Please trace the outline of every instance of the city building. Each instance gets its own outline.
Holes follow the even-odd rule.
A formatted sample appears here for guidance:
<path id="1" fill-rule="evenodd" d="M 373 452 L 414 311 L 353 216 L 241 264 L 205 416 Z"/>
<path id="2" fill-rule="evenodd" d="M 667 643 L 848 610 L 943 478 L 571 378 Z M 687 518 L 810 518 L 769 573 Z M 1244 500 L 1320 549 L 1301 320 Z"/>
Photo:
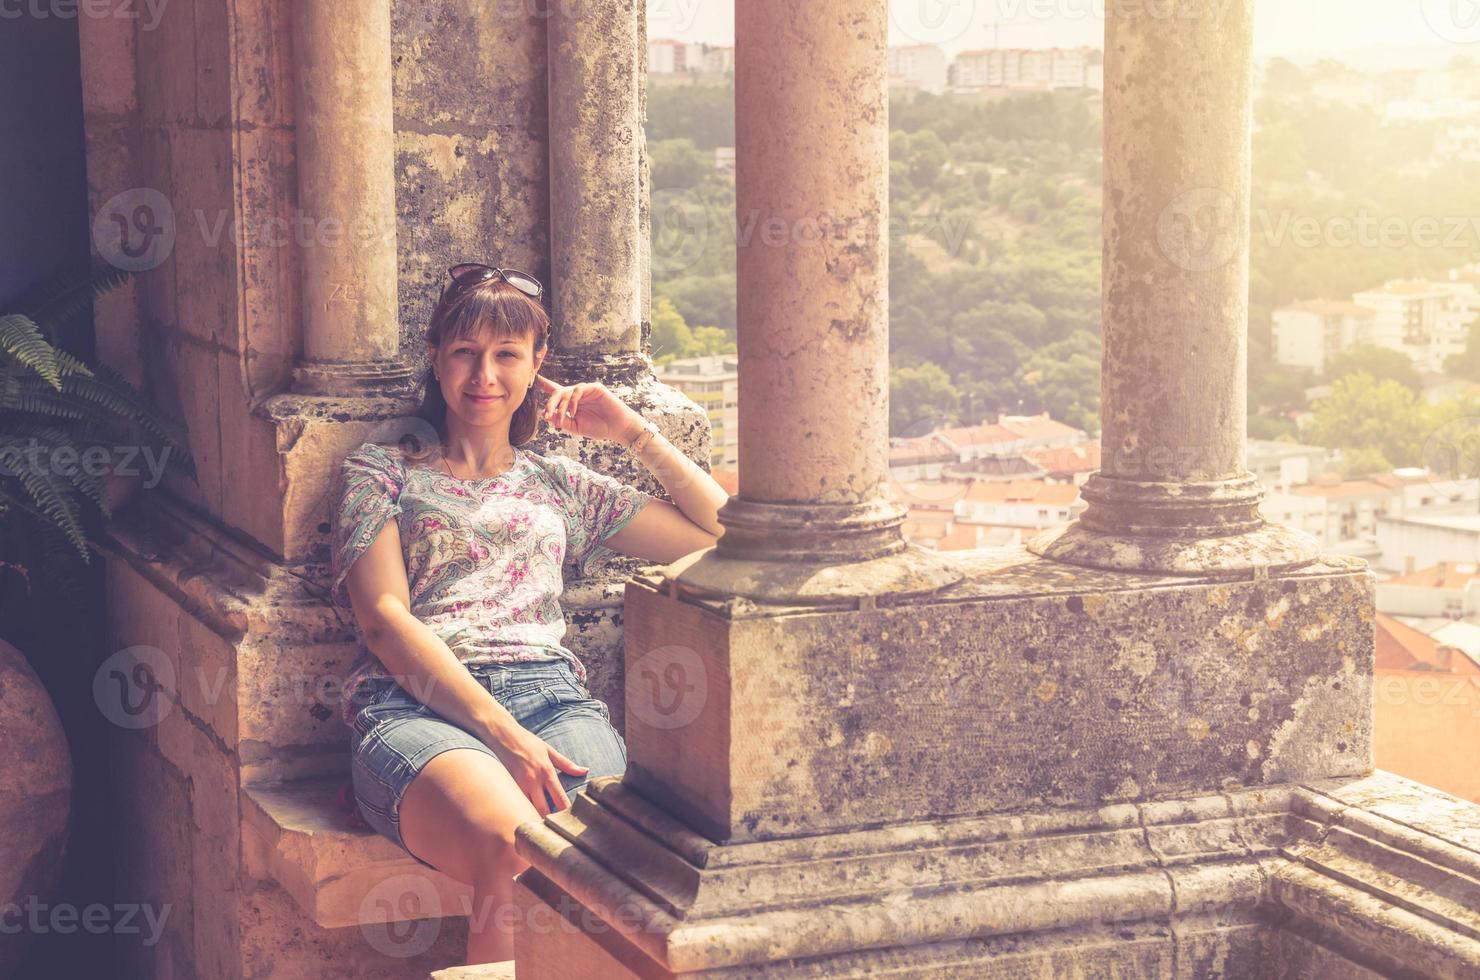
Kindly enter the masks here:
<path id="1" fill-rule="evenodd" d="M 1092 473 L 1101 468 L 1101 449 L 1098 440 L 1090 440 L 1076 445 L 1058 445 L 1026 450 L 1023 454 L 1024 459 L 1038 468 L 1050 482 L 1066 482 L 1081 486 Z"/>
<path id="2" fill-rule="evenodd" d="M 1002 482 L 978 481 L 971 485 L 956 506 L 957 521 L 1021 528 L 1042 529 L 1067 522 L 1084 507 L 1079 501 L 1079 488 L 1073 484 L 1051 483 L 1044 481 L 1020 481 Z"/>
<path id="3" fill-rule="evenodd" d="M 1352 303 L 1323 300 L 1311 300 L 1276 309 L 1272 315 L 1271 347 L 1275 363 L 1286 366 L 1307 368 L 1319 374 L 1324 372 L 1326 364 L 1335 356 L 1369 340 L 1376 315 L 1373 309 Z"/>
<path id="4" fill-rule="evenodd" d="M 727 74 L 734 72 L 734 48 L 727 46 L 708 46 L 703 57 L 703 70 L 710 74 Z"/>
<path id="5" fill-rule="evenodd" d="M 1035 416 L 1000 416 L 996 423 L 982 423 L 974 426 L 954 427 L 938 430 L 936 434 L 957 453 L 959 462 L 968 462 L 974 459 L 1019 455 L 1028 449 L 1075 446 L 1088 439 L 1083 431 L 1052 419 L 1046 412 Z"/>
<path id="6" fill-rule="evenodd" d="M 929 480 L 939 479 L 946 467 L 959 461 L 959 453 L 954 446 L 933 434 L 918 437 L 890 439 L 889 466 L 891 478 L 900 481 Z"/>
<path id="7" fill-rule="evenodd" d="M 1284 490 L 1294 486 L 1310 483 L 1325 472 L 1330 458 L 1330 451 L 1322 447 L 1270 440 L 1248 439 L 1246 454 L 1246 467 L 1266 488 Z"/>
<path id="8" fill-rule="evenodd" d="M 705 46 L 699 43 L 679 41 L 670 39 L 653 39 L 648 42 L 648 74 L 666 75 L 705 70 Z"/>
<path id="9" fill-rule="evenodd" d="M 729 467 L 738 466 L 738 359 L 731 355 L 711 355 L 672 361 L 656 367 L 657 378 L 681 391 L 704 409 L 711 424 L 711 465 Z"/>
<path id="10" fill-rule="evenodd" d="M 1468 163 L 1480 163 L 1480 124 L 1472 121 L 1452 121 L 1440 127 L 1435 144 L 1435 156 L 1438 161 L 1445 162 L 1455 160 Z"/>
<path id="11" fill-rule="evenodd" d="M 1476 315 L 1476 306 L 1466 302 L 1460 294 L 1469 291 L 1454 283 L 1444 283 L 1421 280 L 1397 280 L 1353 295 L 1353 303 L 1373 310 L 1368 343 L 1407 353 L 1420 371 L 1442 371 L 1446 357 L 1464 350 L 1468 325 Z"/>
<path id="12" fill-rule="evenodd" d="M 915 88 L 921 91 L 937 94 L 945 91 L 948 81 L 948 71 L 946 55 L 939 46 L 932 44 L 918 44 L 888 48 L 889 85 Z"/>
<path id="13" fill-rule="evenodd" d="M 1391 615 L 1461 619 L 1480 616 L 1480 564 L 1473 562 L 1452 562 L 1446 561 L 1379 582 L 1377 586 L 1377 608 L 1379 612 Z"/>
<path id="14" fill-rule="evenodd" d="M 950 84 L 955 89 L 965 91 L 990 88 L 1057 89 L 1082 89 L 1103 90 L 1103 58 L 1098 50 L 1086 47 L 1067 49 L 1028 49 L 994 48 L 970 50 L 958 54 L 951 65 Z"/>
<path id="15" fill-rule="evenodd" d="M 1480 766 L 1474 765 L 1474 746 L 1480 745 L 1480 665 L 1472 654 L 1454 645 L 1453 629 L 1469 624 L 1450 623 L 1431 634 L 1380 612 L 1376 616 L 1376 646 L 1374 686 L 1374 763 L 1384 769 L 1401 771 L 1413 778 L 1467 800 L 1480 801 Z"/>

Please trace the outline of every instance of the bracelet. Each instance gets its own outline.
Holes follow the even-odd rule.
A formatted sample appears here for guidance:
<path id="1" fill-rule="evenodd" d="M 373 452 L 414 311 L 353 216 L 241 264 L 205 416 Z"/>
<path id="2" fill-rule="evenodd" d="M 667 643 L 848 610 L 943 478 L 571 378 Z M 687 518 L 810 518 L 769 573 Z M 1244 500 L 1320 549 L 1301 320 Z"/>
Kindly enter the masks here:
<path id="1" fill-rule="evenodd" d="M 630 452 L 639 453 L 658 435 L 658 430 L 649 422 L 644 421 L 643 430 L 631 443 L 627 444 L 627 448 Z"/>

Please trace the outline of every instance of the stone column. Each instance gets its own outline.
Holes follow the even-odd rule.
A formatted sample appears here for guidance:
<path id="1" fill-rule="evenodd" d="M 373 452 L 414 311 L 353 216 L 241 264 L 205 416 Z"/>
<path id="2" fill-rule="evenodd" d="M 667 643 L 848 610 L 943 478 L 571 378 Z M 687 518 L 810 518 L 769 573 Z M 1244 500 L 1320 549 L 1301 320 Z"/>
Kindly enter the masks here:
<path id="1" fill-rule="evenodd" d="M 1105 56 L 1102 468 L 1081 490 L 1089 506 L 1075 524 L 1040 535 L 1029 547 L 1045 557 L 1094 567 L 1184 573 L 1246 574 L 1250 569 L 1290 567 L 1313 559 L 1319 546 L 1304 534 L 1266 523 L 1257 512 L 1263 489 L 1245 469 L 1253 0 L 1234 0 L 1226 5 L 1194 5 L 1201 19 L 1157 15 L 1149 6 L 1107 18 Z"/>
<path id="2" fill-rule="evenodd" d="M 586 0 L 548 5 L 551 270 L 550 298 L 556 343 L 553 358 L 580 374 L 593 359 L 622 376 L 641 370 L 645 238 L 640 213 L 642 199 L 641 160 L 643 141 L 641 94 L 644 33 L 635 0 Z"/>
<path id="3" fill-rule="evenodd" d="M 740 5 L 736 11 L 736 76 L 738 256 L 740 488 L 719 515 L 726 531 L 715 551 L 681 573 L 677 584 L 690 592 L 804 602 L 852 594 L 929 591 L 954 578 L 932 554 L 907 546 L 900 531 L 905 511 L 885 496 L 888 467 L 888 240 L 887 9 L 874 0 L 809 5 L 767 0 Z"/>
<path id="4" fill-rule="evenodd" d="M 303 359 L 294 372 L 294 390 L 305 395 L 358 395 L 388 393 L 404 386 L 411 374 L 399 357 L 400 338 L 397 307 L 396 218 L 390 8 L 383 0 L 348 0 L 335 4 L 303 3 L 293 5 L 298 179 L 302 265 Z"/>

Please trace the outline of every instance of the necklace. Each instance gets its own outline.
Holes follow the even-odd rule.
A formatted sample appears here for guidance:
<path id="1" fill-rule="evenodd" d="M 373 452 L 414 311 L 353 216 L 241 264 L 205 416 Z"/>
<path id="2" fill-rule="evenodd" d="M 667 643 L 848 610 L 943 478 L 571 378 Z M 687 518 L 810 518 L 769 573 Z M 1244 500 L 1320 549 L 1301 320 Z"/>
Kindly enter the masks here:
<path id="1" fill-rule="evenodd" d="M 517 465 L 517 457 L 515 463 L 506 468 L 502 471 L 489 477 L 474 477 L 467 480 L 457 477 L 450 464 L 450 460 L 444 455 L 441 459 L 449 474 L 452 478 L 461 482 L 477 482 L 495 479 L 505 475 Z"/>

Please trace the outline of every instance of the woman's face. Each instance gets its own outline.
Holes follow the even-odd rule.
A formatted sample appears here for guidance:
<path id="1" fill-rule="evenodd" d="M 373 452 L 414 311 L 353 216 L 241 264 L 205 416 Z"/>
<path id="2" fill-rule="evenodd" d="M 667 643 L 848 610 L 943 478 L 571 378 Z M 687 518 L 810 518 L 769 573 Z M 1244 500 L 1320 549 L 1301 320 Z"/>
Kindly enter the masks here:
<path id="1" fill-rule="evenodd" d="M 494 339 L 486 329 L 469 339 L 454 339 L 429 350 L 448 409 L 470 426 L 489 427 L 509 420 L 531 391 L 530 387 L 546 352 L 535 353 L 533 333 L 517 338 Z"/>

